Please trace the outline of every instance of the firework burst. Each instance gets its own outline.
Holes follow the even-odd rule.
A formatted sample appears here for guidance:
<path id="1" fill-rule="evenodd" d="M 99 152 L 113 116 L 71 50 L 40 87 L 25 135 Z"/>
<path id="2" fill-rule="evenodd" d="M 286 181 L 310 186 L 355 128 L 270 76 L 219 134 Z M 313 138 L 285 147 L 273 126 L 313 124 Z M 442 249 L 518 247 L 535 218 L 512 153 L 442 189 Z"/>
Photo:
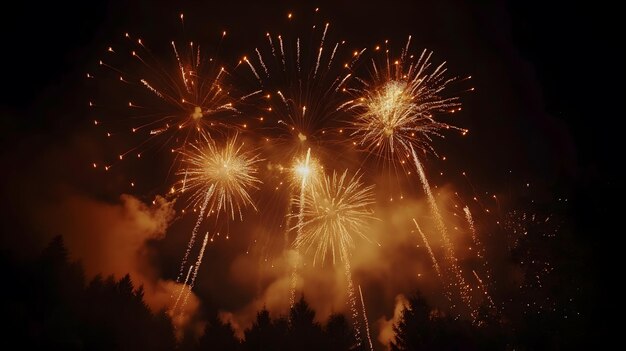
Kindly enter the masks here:
<path id="1" fill-rule="evenodd" d="M 115 92 L 89 103 L 97 117 L 93 123 L 110 139 L 124 139 L 125 148 L 120 151 L 115 160 L 104 164 L 104 169 L 109 170 L 115 162 L 130 158 L 141 158 L 146 152 L 167 150 L 175 155 L 175 160 L 179 160 L 178 155 L 199 138 L 201 133 L 218 131 L 236 126 L 231 117 L 239 113 L 235 105 L 250 96 L 234 97 L 233 89 L 228 80 L 228 72 L 219 60 L 219 47 L 226 33 L 222 32 L 220 44 L 213 47 L 202 47 L 191 41 L 180 45 L 173 41 L 169 42 L 169 49 L 161 47 L 156 51 L 152 51 L 144 40 L 126 33 L 124 42 L 115 47 L 108 47 L 95 74 L 88 73 L 87 78 L 96 78 L 103 84 L 100 90 Z M 176 168 L 178 164 L 174 162 L 171 167 Z"/>
<path id="2" fill-rule="evenodd" d="M 203 142 L 191 145 L 190 149 L 183 156 L 187 166 L 178 173 L 182 176 L 179 193 L 190 192 L 189 203 L 195 207 L 199 207 L 200 211 L 179 270 L 177 281 L 180 282 L 190 253 L 194 245 L 197 234 L 204 217 L 213 214 L 218 218 L 219 214 L 223 212 L 234 221 L 236 213 L 241 221 L 243 218 L 242 209 L 249 206 L 256 208 L 250 195 L 250 191 L 257 188 L 261 182 L 257 177 L 257 170 L 256 165 L 260 160 L 259 156 L 249 151 L 244 150 L 244 143 L 237 140 L 237 135 L 225 141 L 224 145 L 219 146 L 207 133 L 201 134 Z"/>
<path id="3" fill-rule="evenodd" d="M 194 207 L 207 207 L 209 214 L 223 212 L 233 220 L 236 215 L 243 221 L 242 209 L 248 205 L 256 209 L 249 190 L 256 189 L 261 182 L 257 177 L 257 163 L 261 160 L 258 155 L 244 149 L 244 142 L 238 142 L 238 135 L 228 139 L 221 147 L 207 134 L 202 134 L 202 142 L 190 146 L 189 151 L 183 155 L 186 167 L 177 173 L 182 177 L 179 188 L 180 193 L 191 192 L 189 200 Z M 209 197 L 208 205 L 204 206 L 200 205 Z"/>
<path id="4" fill-rule="evenodd" d="M 294 244 L 296 248 L 307 252 L 313 249 L 314 253 L 313 264 L 319 261 L 323 263 L 328 255 L 332 256 L 333 264 L 338 260 L 345 260 L 349 258 L 345 255 L 355 246 L 355 238 L 360 237 L 368 240 L 364 230 L 369 220 L 374 219 L 371 207 L 375 202 L 373 191 L 373 186 L 364 186 L 359 175 L 349 177 L 346 170 L 341 175 L 334 172 L 332 176 L 326 176 L 322 178 L 317 186 L 306 194 L 304 210 L 304 221 L 295 228 L 302 229 L 302 234 L 296 240 Z"/>
<path id="5" fill-rule="evenodd" d="M 261 129 L 270 132 L 272 145 L 280 145 L 283 155 L 287 156 L 287 162 L 317 142 L 324 140 L 327 147 L 329 141 L 334 140 L 330 135 L 343 134 L 337 123 L 339 108 L 349 97 L 345 88 L 352 75 L 352 67 L 364 50 L 351 51 L 345 41 L 331 39 L 330 24 L 313 25 L 311 33 L 302 35 L 292 33 L 282 34 L 266 33 L 266 41 L 251 54 L 242 58 L 238 65 L 249 70 L 254 92 L 261 90 L 259 105 L 260 115 L 259 120 Z"/>
<path id="6" fill-rule="evenodd" d="M 333 265 L 338 259 L 344 263 L 344 271 L 347 283 L 348 302 L 354 324 L 355 338 L 360 346 L 361 340 L 359 321 L 359 313 L 351 271 L 350 252 L 355 246 L 355 238 L 359 237 L 368 240 L 365 231 L 368 222 L 374 218 L 371 207 L 375 202 L 373 191 L 373 186 L 364 186 L 358 173 L 348 178 L 347 170 L 340 175 L 334 172 L 332 176 L 324 176 L 311 190 L 306 192 L 305 205 L 296 228 L 299 231 L 293 246 L 304 253 L 313 250 L 313 266 L 319 261 L 323 264 L 327 256 L 332 256 Z"/>
<path id="7" fill-rule="evenodd" d="M 356 143 L 367 151 L 390 163 L 397 161 L 401 162 L 410 158 L 411 147 L 428 152 L 436 153 L 431 144 L 433 136 L 442 136 L 441 132 L 448 129 L 458 129 L 464 134 L 468 131 L 434 119 L 437 113 L 452 113 L 461 109 L 458 97 L 446 97 L 446 88 L 457 79 L 446 77 L 445 62 L 438 65 L 431 63 L 432 52 L 425 50 L 417 57 L 409 53 L 410 39 L 396 60 L 391 57 L 388 49 L 385 49 L 384 60 L 371 59 L 371 79 L 357 79 L 360 85 L 349 90 L 355 97 L 340 107 L 354 113 L 354 119 L 351 124 L 352 136 L 356 138 Z M 376 46 L 374 52 L 381 51 L 380 46 Z"/>

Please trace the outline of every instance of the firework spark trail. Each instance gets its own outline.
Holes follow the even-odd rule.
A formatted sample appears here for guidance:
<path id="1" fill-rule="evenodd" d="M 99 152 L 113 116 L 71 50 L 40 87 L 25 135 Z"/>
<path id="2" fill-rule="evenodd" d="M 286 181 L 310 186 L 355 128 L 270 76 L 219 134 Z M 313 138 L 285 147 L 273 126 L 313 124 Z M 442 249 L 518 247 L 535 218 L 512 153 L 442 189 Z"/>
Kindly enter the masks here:
<path id="1" fill-rule="evenodd" d="M 439 265 L 428 241 L 425 235 L 419 226 L 414 217 L 413 221 L 430 255 L 435 269 L 439 278 L 442 278 L 442 276 Z"/>
<path id="2" fill-rule="evenodd" d="M 297 52 L 296 59 L 297 68 L 298 72 L 298 76 L 300 76 L 301 71 L 300 60 L 300 38 L 297 38 L 296 44 L 296 48 Z"/>
<path id="3" fill-rule="evenodd" d="M 488 278 L 492 275 L 491 274 L 486 256 L 486 252 L 484 244 L 480 241 L 477 235 L 472 215 L 468 206 L 466 206 L 463 208 L 465 215 L 465 217 L 468 223 L 472 237 L 473 243 L 477 250 L 477 256 L 481 261 L 486 273 Z"/>
<path id="4" fill-rule="evenodd" d="M 312 171 L 310 166 L 311 158 L 311 150 L 310 147 L 307 151 L 306 157 L 304 163 L 296 166 L 296 171 L 301 178 L 299 202 L 298 224 L 297 227 L 296 242 L 299 241 L 302 235 L 302 228 L 304 220 L 305 196 L 307 181 Z M 293 308 L 295 301 L 295 293 L 297 282 L 297 278 L 299 263 L 299 252 L 296 247 L 296 254 L 298 255 L 294 261 L 291 279 L 290 307 Z"/>
<path id="5" fill-rule="evenodd" d="M 468 285 L 463 277 L 461 268 L 459 267 L 457 258 L 452 243 L 450 242 L 446 227 L 431 190 L 425 173 L 412 145 L 410 143 L 410 150 L 411 150 L 415 165 L 430 207 L 432 213 L 435 218 L 436 225 L 441 235 L 443 241 L 446 254 L 446 258 L 449 266 L 456 279 L 456 284 L 459 290 L 462 301 L 467 305 L 471 312 L 472 319 L 475 321 L 477 316 L 477 311 L 473 304 L 470 285 Z"/>
<path id="6" fill-rule="evenodd" d="M 170 312 L 172 315 L 176 312 L 177 308 L 182 296 L 183 296 L 185 289 L 189 280 L 189 278 L 194 267 L 195 266 L 191 265 L 188 271 L 184 282 L 181 286 L 180 291 L 178 295 L 174 305 Z"/>
<path id="7" fill-rule="evenodd" d="M 489 293 L 488 292 L 487 288 L 474 269 L 473 271 L 472 269 L 473 274 L 477 280 L 478 284 L 483 291 L 483 293 L 489 302 L 490 307 L 495 310 L 497 310 L 497 308 Z"/>
<path id="8" fill-rule="evenodd" d="M 475 245 L 478 247 L 480 243 L 479 242 L 477 237 L 473 220 L 470 210 L 468 206 L 465 206 L 463 209 L 467 221 L 469 226 L 472 239 Z"/>
<path id="9" fill-rule="evenodd" d="M 455 257 L 454 253 L 454 249 L 448 235 L 446 227 L 433 195 L 423 168 L 416 154 L 414 149 L 411 143 L 410 147 L 416 168 L 424 191 L 427 197 L 428 204 L 435 219 L 435 223 L 441 235 L 444 242 L 444 245 L 450 257 Z"/>
<path id="10" fill-rule="evenodd" d="M 258 48 L 254 50 L 257 54 L 259 61 L 265 72 L 266 76 L 269 76 L 269 73 L 266 65 Z"/>
<path id="11" fill-rule="evenodd" d="M 174 41 L 172 41 L 171 44 L 173 48 L 178 65 L 181 72 L 182 81 L 186 89 L 187 93 L 190 93 L 191 91 L 188 84 L 187 74 L 182 62 Z"/>
<path id="12" fill-rule="evenodd" d="M 325 27 L 320 44 L 319 49 L 318 55 L 317 57 L 316 64 L 313 76 L 314 77 L 314 79 L 317 74 L 319 68 L 320 62 L 321 59 L 324 46 L 324 43 L 326 35 L 329 25 L 329 23 L 326 23 Z M 334 54 L 334 50 L 331 56 L 331 61 Z"/>
<path id="13" fill-rule="evenodd" d="M 243 59 L 247 64 L 250 68 L 252 72 L 256 78 L 259 82 L 261 85 L 262 83 L 262 81 L 259 75 L 256 70 L 252 64 L 247 58 L 248 57 L 244 57 Z"/>
<path id="14" fill-rule="evenodd" d="M 287 70 L 286 69 L 286 63 L 284 50 L 282 38 L 279 34 L 278 39 L 279 39 L 279 43 L 281 54 L 282 61 L 283 67 L 283 71 Z"/>
<path id="15" fill-rule="evenodd" d="M 276 54 L 275 49 L 270 33 L 266 33 L 266 37 L 268 38 L 269 44 L 271 48 L 272 54 L 273 57 L 276 58 Z"/>
<path id="16" fill-rule="evenodd" d="M 272 135 L 271 141 L 289 147 L 289 152 L 284 153 L 287 159 L 299 154 L 311 143 L 321 139 L 328 140 L 333 133 L 327 133 L 337 125 L 330 121 L 337 121 L 341 112 L 336 107 L 345 102 L 346 94 L 345 89 L 340 91 L 347 83 L 352 74 L 348 73 L 358 57 L 352 55 L 344 41 L 331 41 L 331 25 L 327 23 L 323 26 L 314 26 L 313 32 L 310 38 L 298 33 L 290 36 L 273 35 L 267 32 L 261 46 L 254 49 L 256 53 L 250 54 L 241 61 L 242 67 L 249 76 L 249 81 L 255 88 L 264 90 L 260 101 L 261 113 L 265 115 L 265 128 L 280 128 L 278 135 Z M 285 158 L 276 162 L 286 162 Z"/>
<path id="17" fill-rule="evenodd" d="M 357 343 L 357 347 L 361 346 L 362 343 L 359 319 L 359 313 L 356 301 L 355 293 L 354 289 L 354 285 L 351 272 L 351 267 L 347 250 L 345 246 L 341 250 L 342 259 L 344 262 L 345 273 L 347 284 L 348 303 L 351 313 L 353 323 L 354 335 Z"/>
<path id="18" fill-rule="evenodd" d="M 366 334 L 368 341 L 370 349 L 370 351 L 373 351 L 373 345 L 371 337 L 370 332 L 369 324 L 366 312 L 361 286 L 359 284 L 359 292 L 362 308 L 363 317 L 365 325 Z"/>
<path id="19" fill-rule="evenodd" d="M 180 283 L 181 278 L 190 253 L 195 243 L 196 237 L 201 224 L 203 221 L 205 212 L 213 193 L 214 185 L 211 185 L 206 194 L 204 200 L 200 209 L 199 214 L 193 229 L 191 237 L 187 245 L 187 248 L 183 258 L 179 269 L 179 273 L 176 280 L 176 283 Z"/>
<path id="20" fill-rule="evenodd" d="M 465 206 L 463 210 L 471 232 L 472 236 L 473 243 L 477 250 L 477 257 L 481 260 L 484 271 L 488 280 L 491 278 L 491 272 L 488 261 L 486 257 L 485 246 L 479 239 L 476 232 L 472 215 L 468 206 Z M 493 301 L 491 296 L 489 293 L 489 288 L 494 285 L 488 281 L 484 282 L 479 277 L 475 270 L 472 271 L 478 282 L 481 289 L 482 289 L 485 296 L 489 302 L 490 307 L 497 311 L 496 305 Z"/>
<path id="21" fill-rule="evenodd" d="M 189 296 L 192 290 L 195 285 L 195 281 L 197 277 L 200 266 L 201 265 L 205 250 L 209 238 L 208 231 L 205 235 L 203 243 L 201 248 L 196 262 L 194 271 L 190 281 L 189 288 L 184 298 L 183 302 L 181 306 L 181 312 L 183 311 L 188 301 Z"/>

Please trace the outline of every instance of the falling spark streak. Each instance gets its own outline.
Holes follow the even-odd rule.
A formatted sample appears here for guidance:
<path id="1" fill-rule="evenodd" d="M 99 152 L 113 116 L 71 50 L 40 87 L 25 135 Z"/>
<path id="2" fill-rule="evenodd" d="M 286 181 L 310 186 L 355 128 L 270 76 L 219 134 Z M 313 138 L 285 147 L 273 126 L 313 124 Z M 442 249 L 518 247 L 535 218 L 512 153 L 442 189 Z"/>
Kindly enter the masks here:
<path id="1" fill-rule="evenodd" d="M 359 292 L 362 308 L 363 317 L 365 325 L 366 334 L 368 341 L 370 349 L 370 351 L 373 351 L 373 345 L 370 333 L 369 324 L 367 316 L 361 288 L 360 284 L 359 287 Z"/>
<path id="2" fill-rule="evenodd" d="M 446 227 L 433 195 L 423 168 L 415 152 L 415 151 L 411 144 L 410 147 L 416 168 L 424 191 L 427 197 L 428 204 L 435 219 L 435 222 L 444 242 L 444 245 L 448 251 L 449 257 L 455 257 L 452 244 L 449 238 Z"/>
<path id="3" fill-rule="evenodd" d="M 472 216 L 470 210 L 468 206 L 466 206 L 463 208 L 465 215 L 466 219 L 468 223 L 473 242 L 478 247 L 480 244 L 476 235 L 476 233 Z"/>
<path id="4" fill-rule="evenodd" d="M 267 67 L 264 62 L 262 56 L 258 48 L 254 50 L 257 54 L 259 61 L 261 64 L 265 72 L 266 76 L 269 76 L 269 73 Z"/>
<path id="5" fill-rule="evenodd" d="M 317 74 L 319 67 L 324 45 L 324 42 L 329 25 L 328 22 L 325 26 L 320 45 L 315 68 L 313 75 L 314 79 Z M 331 58 L 332 60 L 332 56 L 331 54 Z M 334 51 L 333 54 L 334 56 Z"/>
<path id="6" fill-rule="evenodd" d="M 173 307 L 170 311 L 170 314 L 174 314 L 176 312 L 177 308 L 182 296 L 183 296 L 185 289 L 189 280 L 189 278 L 194 267 L 195 266 L 191 265 L 188 271 L 184 282 L 181 286 L 180 291 Z"/>
<path id="7" fill-rule="evenodd" d="M 259 82 L 261 85 L 262 83 L 262 81 L 255 68 L 254 67 L 247 58 L 248 57 L 244 57 L 243 59 L 247 64 L 250 68 L 256 78 Z"/>
<path id="8" fill-rule="evenodd" d="M 446 227 L 431 190 L 426 176 L 422 166 L 416 154 L 412 144 L 410 144 L 410 148 L 418 174 L 422 184 L 430 208 L 432 213 L 435 218 L 435 222 L 443 240 L 446 253 L 446 257 L 451 270 L 456 278 L 456 282 L 461 298 L 466 305 L 470 308 L 473 320 L 475 321 L 477 316 L 477 312 L 475 308 L 473 308 L 469 285 L 465 281 L 458 263 L 452 243 L 450 242 Z"/>
<path id="9" fill-rule="evenodd" d="M 296 44 L 296 48 L 297 52 L 296 59 L 298 74 L 299 76 L 301 72 L 300 61 L 300 38 L 297 38 Z"/>
<path id="10" fill-rule="evenodd" d="M 473 243 L 477 250 L 476 251 L 477 256 L 481 261 L 488 280 L 491 276 L 491 272 L 486 255 L 485 248 L 484 244 L 480 241 L 477 235 L 472 215 L 468 206 L 463 207 L 466 219 L 468 223 L 472 237 Z M 481 287 L 485 295 L 489 301 L 491 306 L 495 309 L 495 305 L 492 300 L 490 294 L 488 293 L 489 287 L 493 285 L 488 282 L 484 284 L 481 279 L 479 279 L 477 274 L 474 270 L 473 272 L 478 280 Z"/>
<path id="11" fill-rule="evenodd" d="M 362 341 L 361 336 L 359 318 L 359 314 L 356 301 L 354 289 L 354 285 L 351 272 L 351 267 L 348 254 L 346 248 L 344 247 L 341 249 L 343 258 L 347 283 L 348 302 L 351 312 L 353 323 L 354 334 L 356 342 L 357 347 L 361 346 Z"/>
<path id="12" fill-rule="evenodd" d="M 441 278 L 442 276 L 439 265 L 434 254 L 428 241 L 425 235 L 419 226 L 414 217 L 413 221 L 430 255 L 433 263 L 433 265 L 439 277 Z"/>
<path id="13" fill-rule="evenodd" d="M 205 250 L 209 238 L 208 233 L 208 231 L 205 235 L 203 243 L 198 256 L 197 260 L 195 264 L 195 268 L 189 285 L 189 288 L 185 296 L 185 297 L 181 306 L 181 311 L 183 310 L 187 303 L 189 296 L 190 295 L 192 290 L 195 285 L 195 281 L 197 277 L 200 266 L 201 265 Z"/>
<path id="14" fill-rule="evenodd" d="M 271 47 L 272 52 L 272 56 L 275 57 L 276 57 L 275 50 L 271 36 L 268 32 L 266 35 L 268 39 L 270 47 Z"/>
<path id="15" fill-rule="evenodd" d="M 280 47 L 281 55 L 283 67 L 283 72 L 286 68 L 286 65 L 284 49 L 283 44 L 282 38 L 280 35 L 278 36 Z"/>
<path id="16" fill-rule="evenodd" d="M 181 263 L 178 276 L 175 283 L 180 283 L 181 278 L 190 253 L 192 249 L 195 242 L 198 230 L 205 216 L 204 217 L 205 212 L 213 193 L 215 185 L 211 185 L 207 191 L 203 202 L 198 215 L 196 222 L 192 231 L 191 237 L 187 245 L 187 248 Z M 188 278 L 188 276 L 185 281 L 185 285 Z"/>
<path id="17" fill-rule="evenodd" d="M 304 162 L 297 162 L 294 168 L 296 178 L 301 178 L 300 186 L 299 207 L 296 243 L 302 235 L 302 227 L 304 220 L 305 194 L 307 180 L 314 176 L 315 169 L 311 164 L 311 150 L 309 147 Z M 295 302 L 295 293 L 297 282 L 297 276 L 299 263 L 299 259 L 295 259 L 293 267 L 291 281 L 290 305 L 292 309 Z"/>
<path id="18" fill-rule="evenodd" d="M 171 44 L 173 48 L 178 65 L 181 72 L 182 81 L 187 90 L 188 94 L 190 91 L 188 84 L 187 75 L 187 74 L 184 68 L 174 41 L 172 41 Z"/>
<path id="19" fill-rule="evenodd" d="M 497 310 L 496 306 L 489 293 L 488 292 L 487 288 L 483 282 L 479 277 L 475 270 L 472 270 L 473 273 L 479 285 L 483 291 L 483 293 L 489 302 L 490 307 L 495 310 Z"/>

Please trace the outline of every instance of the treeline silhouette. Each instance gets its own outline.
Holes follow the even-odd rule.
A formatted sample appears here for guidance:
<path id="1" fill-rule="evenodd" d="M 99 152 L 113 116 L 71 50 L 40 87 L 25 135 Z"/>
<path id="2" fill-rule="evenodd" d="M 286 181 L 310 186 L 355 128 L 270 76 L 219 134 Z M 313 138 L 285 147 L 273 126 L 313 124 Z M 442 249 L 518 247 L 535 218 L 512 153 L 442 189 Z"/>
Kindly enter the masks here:
<path id="1" fill-rule="evenodd" d="M 57 236 L 34 262 L 16 262 L 0 255 L 0 264 L 5 272 L 2 305 L 6 320 L 3 330 L 5 344 L 24 349 L 95 350 L 214 350 L 234 351 L 325 350 L 370 350 L 363 330 L 359 346 L 350 323 L 342 314 L 334 314 L 323 324 L 316 322 L 315 312 L 301 296 L 287 316 L 271 317 L 267 308 L 259 311 L 252 326 L 244 332 L 243 341 L 238 338 L 231 324 L 223 322 L 214 314 L 207 317 L 204 333 L 199 339 L 187 336 L 177 342 L 171 320 L 165 312 L 154 313 L 144 304 L 142 287 L 134 287 L 128 274 L 119 280 L 98 276 L 87 283 L 81 264 L 70 261 L 62 237 Z M 484 310 L 479 317 L 479 324 L 454 318 L 443 311 L 433 309 L 419 292 L 410 297 L 398 323 L 393 326 L 394 340 L 388 347 L 392 350 L 494 350 L 516 349 L 527 350 L 561 348 L 548 338 L 538 341 L 537 337 L 546 331 L 539 330 L 529 336 L 530 325 L 520 334 Z M 378 342 L 373 329 L 373 342 L 376 348 Z"/>

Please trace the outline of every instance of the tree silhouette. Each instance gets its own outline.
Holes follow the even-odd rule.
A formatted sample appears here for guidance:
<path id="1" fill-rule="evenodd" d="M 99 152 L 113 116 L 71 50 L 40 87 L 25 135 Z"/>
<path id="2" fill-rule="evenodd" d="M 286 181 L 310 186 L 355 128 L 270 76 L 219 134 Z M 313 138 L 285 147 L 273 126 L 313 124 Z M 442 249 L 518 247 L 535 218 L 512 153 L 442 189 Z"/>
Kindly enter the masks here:
<path id="1" fill-rule="evenodd" d="M 224 323 L 218 318 L 216 314 L 211 314 L 205 328 L 203 336 L 200 339 L 199 344 L 200 350 L 213 350 L 236 351 L 241 349 L 241 344 L 238 338 L 236 337 L 235 332 L 230 322 Z"/>
<path id="2" fill-rule="evenodd" d="M 396 351 L 430 350 L 434 349 L 441 350 L 473 350 L 477 349 L 475 338 L 479 335 L 478 331 L 474 329 L 469 322 L 459 321 L 440 311 L 432 310 L 421 293 L 416 293 L 408 299 L 408 304 L 402 312 L 400 320 L 394 326 L 395 340 L 390 343 L 391 350 Z"/>
<path id="3" fill-rule="evenodd" d="M 293 308 L 290 310 L 289 327 L 289 332 L 288 345 L 290 350 L 319 350 L 324 348 L 324 343 L 322 329 L 319 323 L 315 322 L 315 311 L 311 309 L 307 302 L 305 301 L 304 296 L 301 296 L 300 300 L 294 304 Z"/>
<path id="4" fill-rule="evenodd" d="M 257 313 L 257 317 L 251 328 L 245 331 L 245 340 L 243 344 L 244 350 L 264 351 L 279 350 L 285 350 L 285 340 L 287 333 L 286 324 L 282 323 L 272 322 L 269 311 L 265 308 Z"/>
<path id="5" fill-rule="evenodd" d="M 3 310 L 11 313 L 13 317 L 11 335 L 4 340 L 25 349 L 102 350 L 173 350 L 176 346 L 171 323 L 165 314 L 154 316 L 143 301 L 143 288 L 135 289 L 131 279 L 128 275 L 117 281 L 111 276 L 104 281 L 100 275 L 96 277 L 87 285 L 80 264 L 68 262 L 68 253 L 62 238 L 58 236 L 53 239 L 32 265 L 24 264 L 12 268 L 20 278 L 15 280 L 11 290 L 3 301 Z"/>
<path id="6" fill-rule="evenodd" d="M 334 351 L 341 351 L 348 350 L 356 344 L 354 337 L 354 332 L 344 315 L 338 314 L 334 314 L 330 316 L 328 321 L 324 330 L 328 344 L 327 350 Z"/>

